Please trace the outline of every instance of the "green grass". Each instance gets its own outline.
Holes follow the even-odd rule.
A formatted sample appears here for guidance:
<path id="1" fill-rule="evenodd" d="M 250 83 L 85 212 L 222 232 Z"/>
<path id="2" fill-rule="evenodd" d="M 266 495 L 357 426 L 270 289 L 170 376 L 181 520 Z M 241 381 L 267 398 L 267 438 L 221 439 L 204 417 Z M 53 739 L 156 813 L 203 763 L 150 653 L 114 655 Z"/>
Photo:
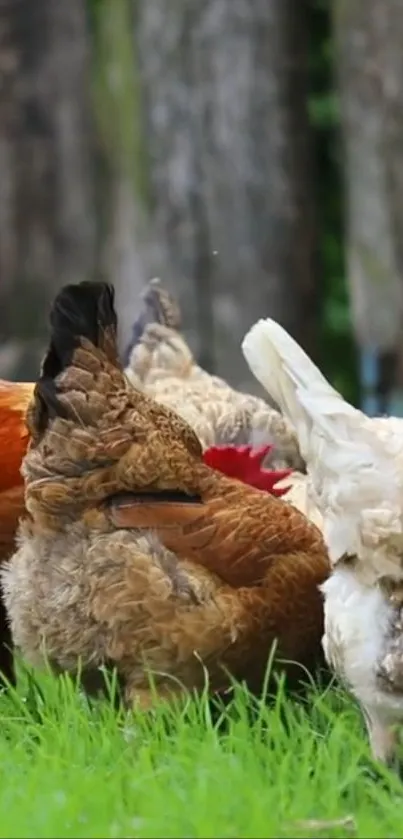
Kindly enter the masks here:
<path id="1" fill-rule="evenodd" d="M 315 836 L 403 837 L 403 788 L 397 778 L 385 771 L 376 779 L 358 709 L 338 690 L 311 694 L 304 704 L 284 698 L 280 687 L 275 704 L 257 703 L 239 686 L 229 707 L 212 716 L 206 699 L 190 699 L 170 710 L 161 706 L 148 715 L 113 710 L 113 701 L 87 702 L 69 678 L 53 679 L 47 674 L 34 683 L 24 675 L 16 691 L 0 697 L 1 722 L 0 757 L 2 771 L 0 801 L 0 837 L 250 837 Z M 327 825 L 326 821 L 350 818 L 345 824 Z"/>

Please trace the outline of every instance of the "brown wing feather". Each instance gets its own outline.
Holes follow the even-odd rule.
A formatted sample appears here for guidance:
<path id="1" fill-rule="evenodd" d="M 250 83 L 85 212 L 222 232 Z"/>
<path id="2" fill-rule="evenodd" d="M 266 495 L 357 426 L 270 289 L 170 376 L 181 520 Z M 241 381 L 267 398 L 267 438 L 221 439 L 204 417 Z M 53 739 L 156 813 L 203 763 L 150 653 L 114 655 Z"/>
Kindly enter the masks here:
<path id="1" fill-rule="evenodd" d="M 284 502 L 266 495 L 225 479 L 221 495 L 202 502 L 187 502 L 140 501 L 134 497 L 112 501 L 110 513 L 116 528 L 144 528 L 154 530 L 163 544 L 185 564 L 188 560 L 217 574 L 225 587 L 216 593 L 216 600 L 221 604 L 223 615 L 238 628 L 237 642 L 225 651 L 220 646 L 218 629 L 216 633 L 217 648 L 221 649 L 223 664 L 238 678 L 244 679 L 252 690 L 260 690 L 271 643 L 278 639 L 278 655 L 289 662 L 286 668 L 289 683 L 300 680 L 302 675 L 301 665 L 309 670 L 322 663 L 321 642 L 323 631 L 323 602 L 318 586 L 325 580 L 329 572 L 328 560 L 320 532 L 299 513 Z"/>
<path id="2" fill-rule="evenodd" d="M 325 547 L 319 530 L 300 513 L 282 501 L 238 482 L 215 476 L 212 484 L 203 495 L 201 502 L 168 503 L 161 501 L 139 502 L 135 497 L 111 501 L 110 516 L 115 526 L 121 528 L 153 528 L 165 546 L 180 557 L 190 559 L 214 572 L 224 581 L 233 586 L 252 586 L 262 583 L 270 567 L 279 555 L 310 554 L 319 558 L 319 567 L 322 571 L 320 582 L 325 579 L 328 569 Z"/>

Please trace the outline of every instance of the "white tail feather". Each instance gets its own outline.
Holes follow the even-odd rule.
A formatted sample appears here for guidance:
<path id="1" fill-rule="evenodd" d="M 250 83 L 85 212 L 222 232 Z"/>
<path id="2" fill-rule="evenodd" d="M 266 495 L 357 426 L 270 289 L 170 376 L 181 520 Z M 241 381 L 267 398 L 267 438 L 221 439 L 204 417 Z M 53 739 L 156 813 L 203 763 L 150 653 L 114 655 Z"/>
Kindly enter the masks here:
<path id="1" fill-rule="evenodd" d="M 385 504 L 390 508 L 395 528 L 398 507 L 396 465 L 388 450 L 385 440 L 381 440 L 371 420 L 344 400 L 342 396 L 332 387 L 298 344 L 280 325 L 270 318 L 256 323 L 245 336 L 241 348 L 252 372 L 295 427 L 302 454 L 306 462 L 314 493 L 314 500 L 324 518 L 324 533 L 332 559 L 338 559 L 344 552 L 359 554 L 363 536 L 362 525 L 365 518 L 369 527 L 379 531 L 377 510 L 382 509 L 382 527 L 385 532 Z"/>
<path id="2" fill-rule="evenodd" d="M 343 417 L 362 422 L 363 414 L 345 401 L 342 397 L 327 381 L 320 371 L 294 339 L 289 335 L 283 327 L 272 319 L 259 320 L 250 330 L 243 340 L 242 349 L 247 362 L 252 372 L 268 393 L 278 404 L 281 410 L 291 421 L 296 429 L 303 457 L 309 456 L 309 440 L 313 424 L 318 422 L 322 428 L 332 434 L 330 418 L 338 417 L 338 422 Z"/>

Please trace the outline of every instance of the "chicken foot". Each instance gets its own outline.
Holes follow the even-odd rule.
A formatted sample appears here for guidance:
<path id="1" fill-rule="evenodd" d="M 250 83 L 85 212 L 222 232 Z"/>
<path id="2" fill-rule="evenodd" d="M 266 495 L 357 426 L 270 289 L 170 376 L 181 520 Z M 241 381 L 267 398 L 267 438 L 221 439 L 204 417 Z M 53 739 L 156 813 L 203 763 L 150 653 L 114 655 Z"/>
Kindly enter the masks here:
<path id="1" fill-rule="evenodd" d="M 376 711 L 365 709 L 364 713 L 370 744 L 373 759 L 395 769 L 396 759 L 397 734 L 395 726 L 383 720 Z"/>

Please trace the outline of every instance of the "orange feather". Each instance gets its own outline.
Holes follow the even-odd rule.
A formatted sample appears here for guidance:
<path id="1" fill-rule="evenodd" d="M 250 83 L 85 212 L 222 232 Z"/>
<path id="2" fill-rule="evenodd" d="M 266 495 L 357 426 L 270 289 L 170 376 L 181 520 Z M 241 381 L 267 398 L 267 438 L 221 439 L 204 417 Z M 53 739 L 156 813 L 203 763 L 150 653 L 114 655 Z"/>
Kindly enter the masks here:
<path id="1" fill-rule="evenodd" d="M 15 532 L 19 517 L 23 513 L 24 503 L 24 494 L 23 479 L 21 473 L 21 463 L 27 449 L 29 437 L 25 422 L 25 414 L 33 393 L 34 385 L 30 383 L 14 383 L 0 379 L 0 528 L 0 562 L 12 549 Z"/>
<path id="2" fill-rule="evenodd" d="M 21 464 L 28 446 L 29 436 L 25 421 L 26 412 L 34 390 L 34 383 L 14 383 L 0 379 L 0 564 L 13 552 L 15 534 L 19 519 L 24 511 L 24 486 L 21 471 Z M 2 598 L 0 596 L 0 671 L 12 684 L 15 680 L 12 649 L 12 641 Z"/>

